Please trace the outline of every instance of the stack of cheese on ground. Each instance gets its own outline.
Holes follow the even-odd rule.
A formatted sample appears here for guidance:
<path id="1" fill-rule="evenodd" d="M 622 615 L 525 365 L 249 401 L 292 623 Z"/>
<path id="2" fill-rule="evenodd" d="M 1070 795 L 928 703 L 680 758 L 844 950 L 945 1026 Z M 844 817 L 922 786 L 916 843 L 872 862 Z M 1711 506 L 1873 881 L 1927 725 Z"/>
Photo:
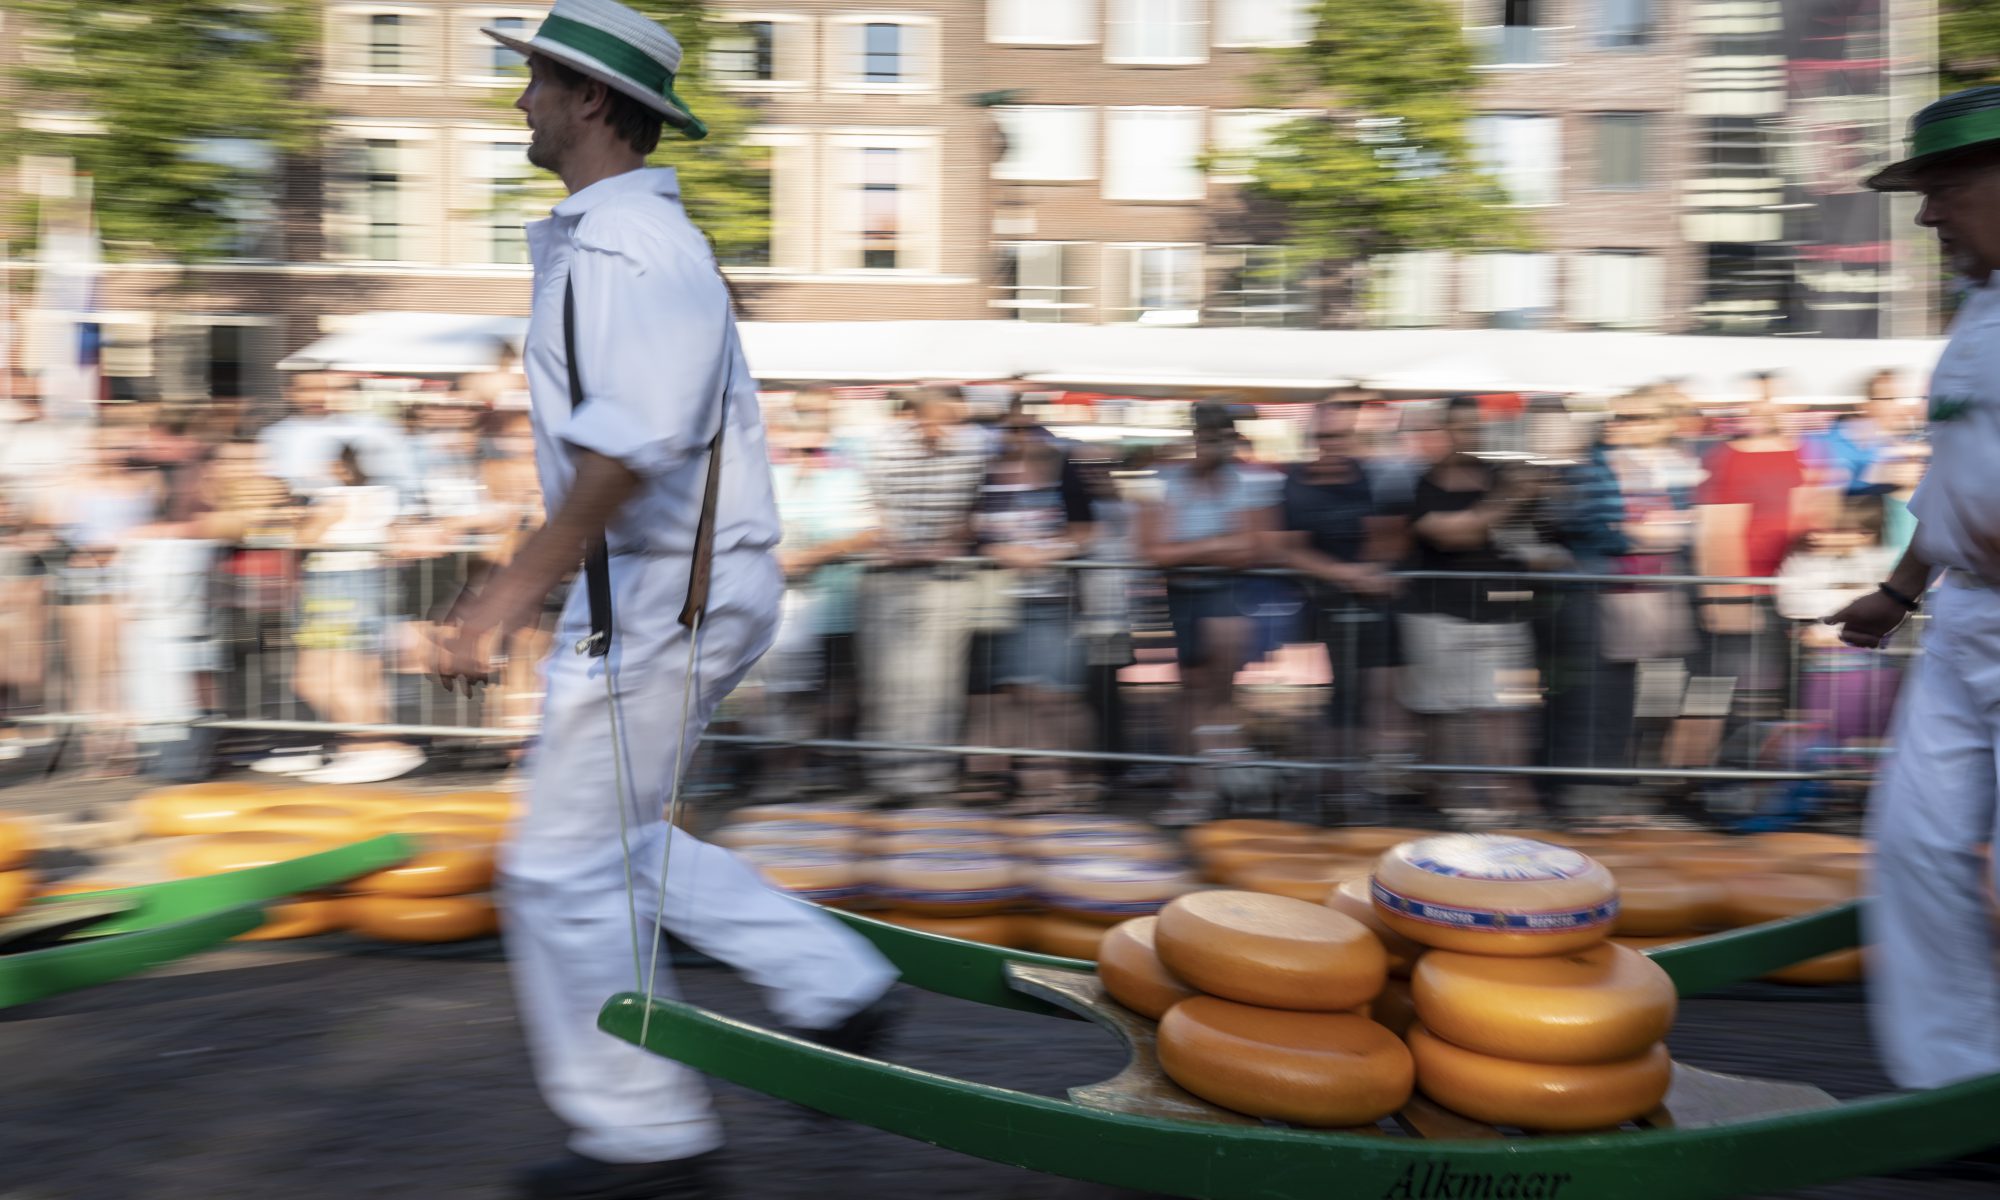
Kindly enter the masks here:
<path id="1" fill-rule="evenodd" d="M 1030 898 L 1025 871 L 1015 857 L 1002 821 L 983 813 L 944 808 L 915 808 L 871 815 L 866 850 L 867 885 L 874 901 L 886 911 L 876 914 L 883 920 L 927 933 L 997 945 L 1018 946 L 1026 939 L 1020 913 Z"/>
<path id="2" fill-rule="evenodd" d="M 1026 947 L 1041 953 L 1083 960 L 1096 960 L 1107 930 L 1123 921 L 1156 913 L 1163 905 L 1195 887 L 1197 882 L 1179 864 L 1176 848 L 1148 825 L 1108 818 L 1071 816 L 1017 818 L 1008 828 L 1024 866 L 1037 910 L 1024 920 Z"/>
<path id="3" fill-rule="evenodd" d="M 1394 1033 L 1365 1015 L 1387 980 L 1388 957 L 1379 940 L 1362 923 L 1330 908 L 1290 897 L 1231 890 L 1193 892 L 1166 905 L 1157 917 L 1128 921 L 1110 930 L 1101 947 L 1098 972 L 1108 994 L 1124 1006 L 1159 1021 L 1157 1044 L 1162 1070 L 1182 1088 L 1216 1105 L 1247 1114 L 1315 1127 L 1368 1126 L 1403 1107 L 1414 1084 L 1412 1055 Z"/>
<path id="4" fill-rule="evenodd" d="M 1383 854 L 1371 884 L 1376 910 L 1388 928 L 1430 948 L 1416 962 L 1411 981 L 1417 1022 L 1407 1030 L 1419 1090 L 1440 1105 L 1478 1121 L 1533 1130 L 1582 1130 L 1612 1127 L 1656 1109 L 1671 1084 L 1671 1062 L 1662 1040 L 1671 1027 L 1677 999 L 1670 978 L 1641 953 L 1606 941 L 1618 912 L 1617 886 L 1609 871 L 1581 852 L 1533 840 L 1486 835 L 1448 835 L 1403 844 Z"/>
<path id="5" fill-rule="evenodd" d="M 489 891 L 494 877 L 496 854 L 516 798 L 500 792 L 469 791 L 417 797 L 411 809 L 377 822 L 377 829 L 411 834 L 419 842 L 420 852 L 407 862 L 351 882 L 341 908 L 342 920 L 356 934 L 397 942 L 442 943 L 492 936 L 498 929 L 498 915 Z"/>
<path id="6" fill-rule="evenodd" d="M 0 917 L 8 916 L 22 906 L 36 893 L 35 876 L 26 866 L 36 847 L 32 829 L 26 821 L 14 817 L 0 816 Z"/>

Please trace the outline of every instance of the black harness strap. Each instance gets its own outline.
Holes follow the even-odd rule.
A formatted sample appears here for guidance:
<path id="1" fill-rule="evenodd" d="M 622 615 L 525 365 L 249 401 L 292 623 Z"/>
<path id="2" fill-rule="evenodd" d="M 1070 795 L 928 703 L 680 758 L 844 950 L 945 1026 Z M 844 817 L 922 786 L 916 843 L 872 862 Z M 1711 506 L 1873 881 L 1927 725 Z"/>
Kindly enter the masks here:
<path id="1" fill-rule="evenodd" d="M 613 624 L 612 597 L 609 576 L 607 543 L 601 532 L 591 543 L 584 558 L 584 565 L 591 632 L 586 644 L 590 657 L 603 657 L 609 652 Z M 573 411 L 583 405 L 585 397 L 581 382 L 575 335 L 575 312 L 573 286 L 566 279 L 563 321 L 570 396 Z"/>

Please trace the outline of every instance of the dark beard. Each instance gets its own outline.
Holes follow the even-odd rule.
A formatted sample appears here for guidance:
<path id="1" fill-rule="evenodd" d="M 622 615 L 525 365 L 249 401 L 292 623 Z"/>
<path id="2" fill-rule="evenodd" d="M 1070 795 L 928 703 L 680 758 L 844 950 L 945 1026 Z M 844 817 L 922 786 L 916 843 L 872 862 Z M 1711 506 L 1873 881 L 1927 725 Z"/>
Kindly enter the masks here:
<path id="1" fill-rule="evenodd" d="M 552 146 L 545 146 L 539 137 L 530 142 L 526 151 L 526 159 L 532 166 L 552 172 L 558 172 L 558 162 Z"/>

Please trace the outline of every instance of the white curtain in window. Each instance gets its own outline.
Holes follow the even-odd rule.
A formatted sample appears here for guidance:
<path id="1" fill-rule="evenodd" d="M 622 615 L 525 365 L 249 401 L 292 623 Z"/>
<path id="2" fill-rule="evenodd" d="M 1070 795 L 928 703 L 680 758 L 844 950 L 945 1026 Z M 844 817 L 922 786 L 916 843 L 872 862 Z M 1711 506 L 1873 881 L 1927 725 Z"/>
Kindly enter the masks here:
<path id="1" fill-rule="evenodd" d="M 988 0 L 988 37 L 989 41 L 1033 44 L 1091 43 L 1097 40 L 1095 0 Z"/>
<path id="2" fill-rule="evenodd" d="M 1114 109 L 1107 111 L 1107 157 L 1104 194 L 1108 200 L 1195 200 L 1205 196 L 1204 180 L 1197 161 L 1202 150 L 1202 111 L 1198 109 Z"/>
<path id="3" fill-rule="evenodd" d="M 1555 287 L 1555 259 L 1546 254 L 1500 252 L 1476 254 L 1467 259 L 1465 310 L 1482 313 L 1517 313 L 1546 311 L 1552 307 Z"/>
<path id="4" fill-rule="evenodd" d="M 1113 60 L 1205 61 L 1207 40 L 1205 0 L 1111 0 L 1107 53 Z"/>
<path id="5" fill-rule="evenodd" d="M 1624 253 L 1594 253 L 1577 256 L 1572 263 L 1570 316 L 1578 323 L 1615 328 L 1646 328 L 1656 324 L 1662 308 L 1662 274 L 1660 258 L 1652 254 Z"/>
<path id="6" fill-rule="evenodd" d="M 1002 107 L 993 110 L 1007 141 L 1007 153 L 993 169 L 994 178 L 1020 180 L 1081 180 L 1095 178 L 1095 138 L 1096 110 L 1087 106 L 1034 106 Z"/>
<path id="7" fill-rule="evenodd" d="M 1216 44 L 1222 46 L 1274 46 L 1295 45 L 1309 40 L 1313 28 L 1315 3 L 1311 0 L 1218 0 Z"/>
<path id="8" fill-rule="evenodd" d="M 1561 143 L 1559 119 L 1551 116 L 1518 114 L 1489 114 L 1476 117 L 1473 123 L 1475 143 L 1482 165 L 1497 178 L 1513 203 L 1524 205 L 1546 205 L 1560 202 Z"/>

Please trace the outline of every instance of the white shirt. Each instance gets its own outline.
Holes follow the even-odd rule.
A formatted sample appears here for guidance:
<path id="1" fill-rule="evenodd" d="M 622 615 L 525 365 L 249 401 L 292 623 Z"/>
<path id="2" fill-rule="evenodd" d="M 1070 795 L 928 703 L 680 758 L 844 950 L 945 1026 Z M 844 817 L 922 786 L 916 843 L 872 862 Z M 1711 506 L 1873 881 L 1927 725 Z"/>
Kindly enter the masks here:
<path id="1" fill-rule="evenodd" d="M 2000 538 L 2000 383 L 2000 273 L 1982 285 L 1970 290 L 1953 324 L 1950 337 L 1932 375 L 1929 393 L 1931 458 L 1927 474 L 1908 505 L 1918 524 L 1911 548 L 1921 560 L 1936 567 L 1955 568 L 1987 580 L 2000 580 L 2000 560 L 1978 549 L 1972 531 Z"/>
<path id="2" fill-rule="evenodd" d="M 332 466 L 343 447 L 354 446 L 363 470 L 373 481 L 400 488 L 409 488 L 413 472 L 409 462 L 407 438 L 391 423 L 365 413 L 328 413 L 320 416 L 292 415 L 266 428 L 259 438 L 268 472 L 289 485 L 295 494 L 308 495 L 333 486 Z"/>
<path id="3" fill-rule="evenodd" d="M 534 271 L 533 309 L 523 360 L 530 385 L 538 471 L 548 513 L 559 510 L 575 477 L 573 452 L 581 448 L 616 460 L 641 477 L 641 485 L 606 531 L 611 553 L 683 556 L 690 553 L 706 479 L 706 447 L 714 432 L 725 375 L 729 378 L 729 412 L 716 521 L 715 552 L 774 547 L 781 539 L 757 390 L 737 338 L 729 298 L 706 239 L 685 216 L 673 169 L 640 169 L 593 183 L 555 206 L 550 217 L 526 225 Z M 577 351 L 586 403 L 572 413 L 563 323 L 565 284 L 574 280 Z"/>

